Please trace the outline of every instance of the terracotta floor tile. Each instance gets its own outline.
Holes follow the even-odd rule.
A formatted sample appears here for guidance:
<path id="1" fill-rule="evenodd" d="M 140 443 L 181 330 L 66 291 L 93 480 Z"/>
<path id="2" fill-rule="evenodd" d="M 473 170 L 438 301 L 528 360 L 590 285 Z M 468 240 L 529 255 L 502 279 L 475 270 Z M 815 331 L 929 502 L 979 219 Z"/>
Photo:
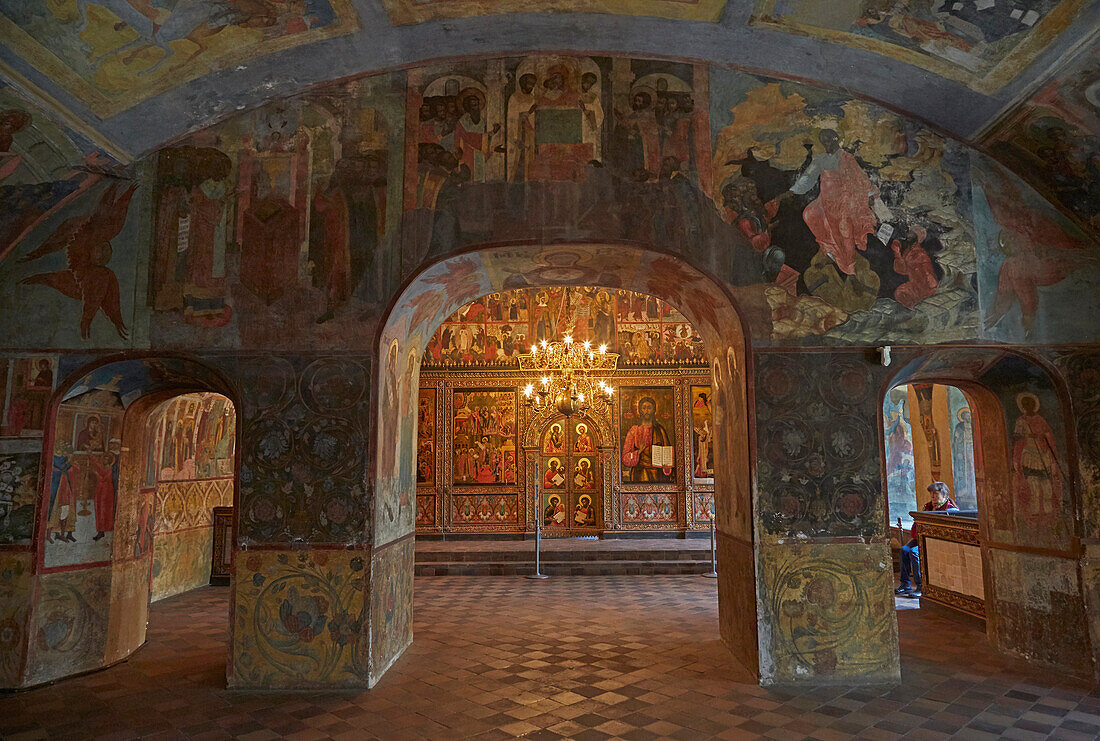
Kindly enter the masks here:
<path id="1" fill-rule="evenodd" d="M 107 670 L 30 691 L 0 696 L 0 738 L 36 740 L 42 738 L 238 738 L 256 741 L 277 737 L 363 739 L 594 739 L 721 738 L 829 739 L 1060 738 L 1070 740 L 1100 737 L 1100 696 L 1089 687 L 994 653 L 982 635 L 915 608 L 899 612 L 903 679 L 901 686 L 759 687 L 737 666 L 718 639 L 715 584 L 691 576 L 576 576 L 534 583 L 517 577 L 428 577 L 415 580 L 414 644 L 373 690 L 360 692 L 254 693 L 224 689 L 227 590 L 204 588 L 151 606 L 149 645 L 131 659 Z M 932 634 L 953 636 L 930 644 L 920 637 Z"/>

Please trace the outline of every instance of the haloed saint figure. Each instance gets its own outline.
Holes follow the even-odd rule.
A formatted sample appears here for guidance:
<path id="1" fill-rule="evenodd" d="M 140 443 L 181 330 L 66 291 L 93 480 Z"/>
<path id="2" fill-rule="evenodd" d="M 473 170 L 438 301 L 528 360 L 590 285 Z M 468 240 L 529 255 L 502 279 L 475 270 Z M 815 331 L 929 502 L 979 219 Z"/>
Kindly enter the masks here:
<path id="1" fill-rule="evenodd" d="M 660 407 L 657 400 L 659 392 L 666 391 L 671 398 L 671 389 L 645 389 L 647 393 L 637 394 L 634 415 L 623 414 L 623 427 L 630 425 L 625 432 L 621 458 L 623 469 L 623 481 L 631 483 L 664 483 L 672 480 L 673 466 L 673 438 L 658 417 L 671 417 L 672 400 L 663 398 Z M 632 392 L 642 390 L 626 389 L 624 395 L 624 405 Z"/>

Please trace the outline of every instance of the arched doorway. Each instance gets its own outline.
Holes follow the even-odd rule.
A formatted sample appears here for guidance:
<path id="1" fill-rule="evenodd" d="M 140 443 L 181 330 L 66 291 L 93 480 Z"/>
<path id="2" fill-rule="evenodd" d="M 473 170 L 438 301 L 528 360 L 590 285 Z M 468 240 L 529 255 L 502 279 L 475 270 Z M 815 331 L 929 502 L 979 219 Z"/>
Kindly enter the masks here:
<path id="1" fill-rule="evenodd" d="M 208 583 L 214 562 L 213 508 L 233 505 L 236 499 L 238 430 L 233 389 L 217 371 L 189 359 L 177 357 L 141 357 L 107 360 L 75 370 L 59 386 L 49 410 L 50 425 L 44 441 L 44 471 L 37 514 L 34 564 L 37 588 L 31 610 L 22 683 L 29 686 L 104 667 L 126 658 L 145 642 L 150 601 Z M 221 553 L 232 555 L 232 544 Z"/>
<path id="2" fill-rule="evenodd" d="M 951 546 L 950 560 L 944 561 L 953 528 L 921 525 L 921 543 L 927 546 L 921 555 L 925 590 L 937 601 L 984 619 L 987 638 L 996 649 L 1086 676 L 1094 674 L 1093 658 L 1079 562 L 1081 551 L 1081 519 L 1076 468 L 1076 447 L 1068 396 L 1057 374 L 1039 360 L 1017 352 L 995 349 L 959 348 L 902 357 L 901 367 L 886 386 L 884 403 L 888 404 L 891 390 L 909 384 L 921 390 L 923 408 L 914 412 L 923 418 L 918 424 L 925 445 L 938 445 L 941 471 L 946 448 L 938 430 L 931 388 L 935 383 L 954 387 L 964 396 L 969 412 L 974 455 L 973 469 L 976 534 Z M 1057 640 L 1049 633 L 1057 625 Z"/>
<path id="3" fill-rule="evenodd" d="M 516 288 L 475 298 L 451 314 L 431 336 L 421 360 L 418 386 L 416 532 L 421 544 L 428 540 L 531 536 L 548 503 L 526 508 L 525 493 L 537 500 L 535 466 L 541 466 L 542 485 L 565 490 L 576 485 L 576 476 L 598 478 L 600 496 L 581 507 L 597 509 L 601 537 L 644 535 L 685 537 L 709 529 L 713 508 L 713 459 L 709 352 L 701 336 L 678 308 L 667 301 L 627 289 L 576 285 Z M 609 399 L 589 407 L 584 432 L 579 435 L 552 411 L 541 412 L 527 404 L 522 389 L 538 380 L 522 369 L 520 359 L 539 337 L 552 341 L 566 338 L 617 355 L 616 367 L 604 380 L 613 388 Z M 572 521 L 578 501 L 558 497 L 559 517 Z M 575 436 L 589 461 L 570 460 L 575 442 Z M 652 420 L 643 419 L 637 406 L 644 399 Z M 651 445 L 656 445 L 661 466 L 653 466 Z M 547 437 L 557 421 L 556 443 Z M 656 423 L 656 440 L 648 433 Z"/>
<path id="4" fill-rule="evenodd" d="M 372 593 L 372 613 L 382 595 L 397 606 L 390 624 L 410 626 L 413 554 L 412 535 L 415 510 L 417 390 L 420 360 L 430 337 L 449 315 L 474 298 L 517 287 L 584 285 L 627 289 L 663 299 L 679 308 L 704 339 L 711 365 L 713 443 L 715 516 L 718 536 L 720 633 L 738 660 L 757 673 L 756 577 L 753 538 L 748 411 L 748 342 L 740 315 L 727 288 L 677 257 L 636 245 L 569 244 L 565 245 L 521 245 L 478 249 L 431 264 L 411 280 L 389 310 L 377 344 L 381 364 L 376 377 L 379 408 L 374 438 L 380 454 L 374 478 L 373 558 L 384 560 L 388 582 Z M 375 642 L 372 684 L 413 638 L 407 630 L 388 633 L 385 644 Z M 544 516 L 544 506 L 528 495 L 525 505 L 529 519 Z"/>
<path id="5" fill-rule="evenodd" d="M 539 437 L 539 488 L 541 496 L 538 508 L 541 513 L 541 527 L 545 535 L 553 537 L 559 536 L 596 535 L 603 525 L 603 504 L 609 495 L 602 472 L 607 466 L 601 462 L 602 442 L 597 423 L 590 416 L 581 415 L 574 417 L 557 417 L 543 424 Z"/>

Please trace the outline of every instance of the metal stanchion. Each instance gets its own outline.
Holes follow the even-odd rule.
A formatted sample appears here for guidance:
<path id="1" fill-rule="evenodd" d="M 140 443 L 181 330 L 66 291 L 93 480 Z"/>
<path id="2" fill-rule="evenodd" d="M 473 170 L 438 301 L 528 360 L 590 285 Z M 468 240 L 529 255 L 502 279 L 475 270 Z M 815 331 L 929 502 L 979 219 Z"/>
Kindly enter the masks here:
<path id="1" fill-rule="evenodd" d="M 536 530 L 535 553 L 535 574 L 525 576 L 530 579 L 545 579 L 549 577 L 541 573 L 540 564 L 541 518 L 542 520 L 541 483 L 539 465 L 536 461 L 535 468 L 535 473 L 536 513 Z"/>
<path id="2" fill-rule="evenodd" d="M 712 578 L 717 578 L 716 565 L 715 538 L 715 528 L 712 514 L 712 519 L 710 525 L 711 564 L 712 567 L 709 573 L 702 574 L 703 577 Z"/>

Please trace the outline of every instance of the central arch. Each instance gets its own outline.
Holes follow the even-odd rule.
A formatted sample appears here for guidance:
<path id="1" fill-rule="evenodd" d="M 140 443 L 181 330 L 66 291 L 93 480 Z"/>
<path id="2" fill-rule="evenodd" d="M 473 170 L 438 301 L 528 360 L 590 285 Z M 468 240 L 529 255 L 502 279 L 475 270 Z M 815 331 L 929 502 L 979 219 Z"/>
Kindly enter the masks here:
<path id="1" fill-rule="evenodd" d="M 407 282 L 387 313 L 378 337 L 375 388 L 378 412 L 373 439 L 374 516 L 372 522 L 372 616 L 370 684 L 374 684 L 411 641 L 411 616 L 415 498 L 415 439 L 420 360 L 429 339 L 444 319 L 470 300 L 497 291 L 528 287 L 587 285 L 644 292 L 677 306 L 700 334 L 710 354 L 713 398 L 716 529 L 718 534 L 720 634 L 738 661 L 758 677 L 758 658 L 749 422 L 750 394 L 746 381 L 750 352 L 749 339 L 735 301 L 722 284 L 676 256 L 646 246 L 631 244 L 567 243 L 476 247 L 429 264 Z"/>

